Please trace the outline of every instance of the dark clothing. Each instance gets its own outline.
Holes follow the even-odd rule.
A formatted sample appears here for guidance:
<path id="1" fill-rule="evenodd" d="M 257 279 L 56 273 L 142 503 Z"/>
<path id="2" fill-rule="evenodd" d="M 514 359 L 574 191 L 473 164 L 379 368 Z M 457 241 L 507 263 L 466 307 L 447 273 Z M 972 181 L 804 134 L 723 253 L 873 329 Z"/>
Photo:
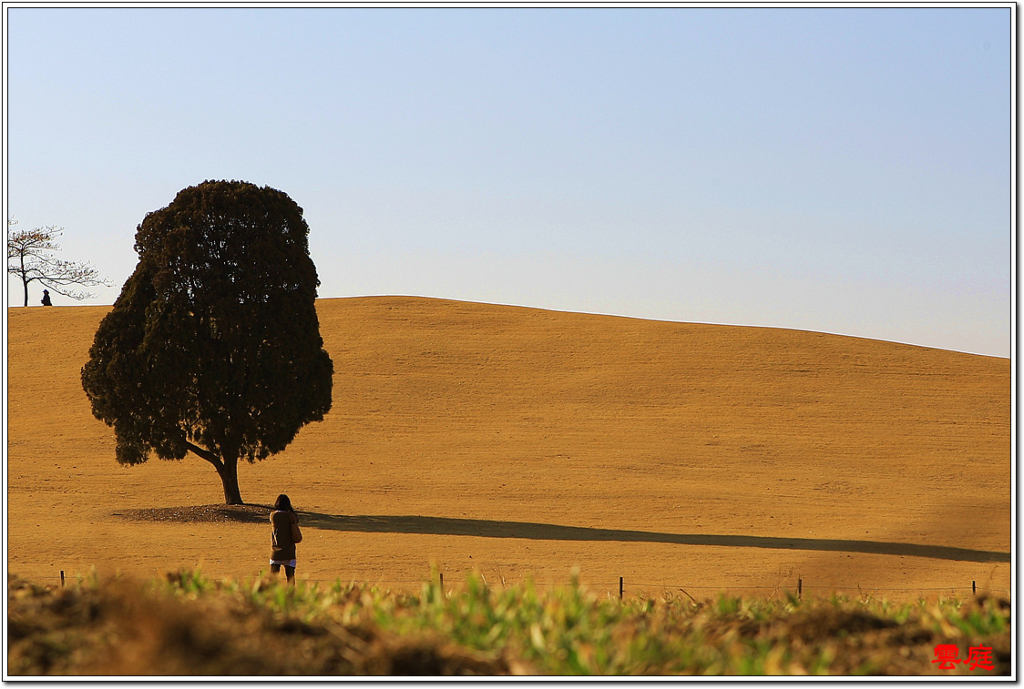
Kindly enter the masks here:
<path id="1" fill-rule="evenodd" d="M 271 559 L 277 561 L 288 561 L 296 559 L 296 548 L 292 533 L 292 524 L 297 522 L 297 518 L 294 512 L 286 511 L 273 511 L 270 516 L 272 527 L 272 550 Z"/>
<path id="2" fill-rule="evenodd" d="M 43 306 L 52 306 L 51 300 L 49 295 L 48 293 L 44 293 L 41 302 Z"/>

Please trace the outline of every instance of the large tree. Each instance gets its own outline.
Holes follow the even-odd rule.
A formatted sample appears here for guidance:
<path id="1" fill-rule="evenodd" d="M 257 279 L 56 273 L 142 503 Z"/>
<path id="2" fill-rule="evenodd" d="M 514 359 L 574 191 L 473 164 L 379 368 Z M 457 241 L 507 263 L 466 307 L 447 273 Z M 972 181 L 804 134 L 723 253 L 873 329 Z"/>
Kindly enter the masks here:
<path id="1" fill-rule="evenodd" d="M 95 416 L 114 428 L 117 440 L 116 459 L 127 466 L 146 462 L 151 450 L 161 459 L 183 459 L 189 451 L 213 465 L 221 478 L 226 504 L 242 504 L 237 477 L 237 462 L 242 457 L 251 463 L 283 450 L 306 422 L 321 421 L 331 406 L 333 364 L 323 346 L 315 305 L 318 276 L 308 252 L 308 228 L 299 206 L 283 192 L 242 182 L 210 181 L 182 190 L 170 205 L 147 215 L 137 230 L 135 248 L 140 260 L 111 310 L 98 327 L 88 363 L 82 368 L 82 382 Z"/>
<path id="2" fill-rule="evenodd" d="M 89 263 L 65 261 L 56 258 L 54 254 L 62 249 L 56 240 L 63 232 L 64 228 L 53 226 L 40 227 L 29 230 L 15 231 L 13 226 L 18 224 L 16 220 L 9 218 L 7 222 L 7 273 L 18 277 L 23 284 L 24 306 L 28 306 L 29 284 L 36 281 L 60 294 L 79 300 L 93 296 L 90 292 L 77 291 L 75 287 L 111 286 Z"/>

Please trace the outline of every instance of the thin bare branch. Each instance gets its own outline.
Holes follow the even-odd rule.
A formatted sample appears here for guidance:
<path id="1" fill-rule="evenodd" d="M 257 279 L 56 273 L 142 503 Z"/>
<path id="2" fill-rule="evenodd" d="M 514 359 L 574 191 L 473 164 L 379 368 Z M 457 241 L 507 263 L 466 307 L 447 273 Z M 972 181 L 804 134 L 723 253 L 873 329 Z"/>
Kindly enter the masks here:
<path id="1" fill-rule="evenodd" d="M 73 289 L 73 287 L 87 287 L 112 286 L 90 263 L 65 261 L 56 258 L 51 254 L 61 250 L 56 240 L 65 229 L 58 226 L 47 226 L 19 232 L 12 232 L 12 226 L 17 224 L 16 220 L 9 218 L 7 244 L 7 274 L 17 275 L 23 284 L 25 296 L 25 306 L 28 306 L 28 285 L 35 280 L 57 293 L 78 300 L 94 296 L 93 293 Z"/>

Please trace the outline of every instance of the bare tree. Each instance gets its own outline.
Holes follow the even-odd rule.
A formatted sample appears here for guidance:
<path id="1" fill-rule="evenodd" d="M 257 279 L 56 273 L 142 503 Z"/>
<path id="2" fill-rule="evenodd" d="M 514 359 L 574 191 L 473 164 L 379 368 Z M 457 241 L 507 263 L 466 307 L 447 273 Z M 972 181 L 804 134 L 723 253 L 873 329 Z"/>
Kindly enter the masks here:
<path id="1" fill-rule="evenodd" d="M 19 232 L 12 231 L 12 227 L 17 224 L 17 220 L 8 219 L 7 254 L 7 271 L 9 275 L 15 275 L 22 281 L 24 290 L 24 305 L 28 307 L 28 295 L 29 283 L 35 281 L 62 295 L 75 299 L 83 299 L 94 295 L 88 292 L 75 291 L 72 287 L 112 286 L 107 280 L 101 277 L 97 270 L 87 263 L 63 261 L 53 257 L 54 253 L 61 250 L 55 240 L 63 233 L 64 228 L 56 226 L 47 226 Z"/>

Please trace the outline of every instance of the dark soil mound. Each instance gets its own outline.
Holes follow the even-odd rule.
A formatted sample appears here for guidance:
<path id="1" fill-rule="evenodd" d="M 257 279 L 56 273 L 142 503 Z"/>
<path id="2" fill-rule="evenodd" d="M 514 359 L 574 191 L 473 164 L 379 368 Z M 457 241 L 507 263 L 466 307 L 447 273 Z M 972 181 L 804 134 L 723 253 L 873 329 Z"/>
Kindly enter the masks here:
<path id="1" fill-rule="evenodd" d="M 265 505 L 253 505 L 249 504 L 237 505 L 212 504 L 206 505 L 126 510 L 111 514 L 135 521 L 153 521 L 189 523 L 196 522 L 235 522 L 264 524 L 268 522 L 269 515 L 273 508 Z"/>
<path id="2" fill-rule="evenodd" d="M 194 600 L 152 590 L 130 580 L 109 580 L 96 585 L 67 587 L 39 586 L 10 575 L 8 579 L 8 670 L 11 675 L 279 676 L 380 675 L 503 675 L 513 670 L 505 656 L 483 654 L 440 638 L 402 637 L 380 631 L 372 624 L 347 626 L 325 619 L 307 621 L 256 604 L 242 595 L 208 595 Z M 181 573 L 170 573 L 167 580 L 182 579 Z"/>

